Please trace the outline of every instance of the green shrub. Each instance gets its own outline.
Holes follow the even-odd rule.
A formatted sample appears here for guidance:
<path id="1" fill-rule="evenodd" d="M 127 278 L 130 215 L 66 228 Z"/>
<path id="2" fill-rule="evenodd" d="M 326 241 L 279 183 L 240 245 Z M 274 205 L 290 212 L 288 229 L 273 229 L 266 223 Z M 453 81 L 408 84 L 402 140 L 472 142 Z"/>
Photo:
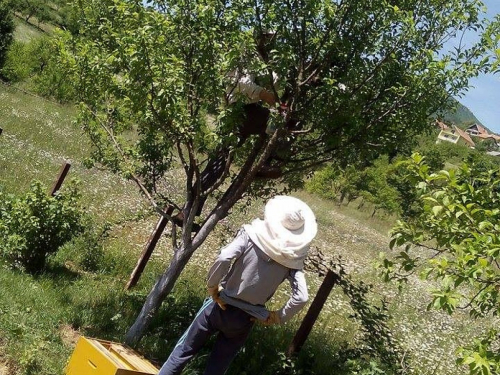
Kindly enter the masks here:
<path id="1" fill-rule="evenodd" d="M 35 273 L 43 270 L 48 255 L 57 251 L 59 247 L 69 240 L 76 234 L 80 233 L 83 229 L 82 220 L 83 215 L 78 202 L 79 195 L 74 182 L 67 185 L 65 190 L 52 197 L 47 195 L 47 189 L 39 182 L 33 182 L 30 191 L 23 196 L 17 197 L 0 193 L 0 254 L 11 267 L 23 269 L 31 273 Z"/>
<path id="2" fill-rule="evenodd" d="M 390 165 L 387 155 L 383 155 L 375 160 L 372 166 L 365 169 L 363 173 L 363 178 L 359 180 L 360 182 L 359 186 L 360 194 L 363 198 L 374 204 L 374 209 L 373 214 L 380 209 L 388 213 L 400 213 L 401 209 L 400 202 L 400 196 L 396 188 L 389 183 L 390 171 Z"/>
<path id="3" fill-rule="evenodd" d="M 34 73 L 33 79 L 34 91 L 43 96 L 53 98 L 61 102 L 69 102 L 74 100 L 76 96 L 74 81 L 70 76 L 71 72 L 66 69 L 61 61 L 62 57 L 59 52 L 60 44 L 65 42 L 65 38 L 69 34 L 60 32 L 57 38 L 41 40 L 32 46 L 32 54 L 38 58 L 38 65 L 37 69 Z"/>
<path id="4" fill-rule="evenodd" d="M 2 70 L 2 74 L 8 81 L 15 82 L 23 81 L 29 78 L 40 74 L 46 70 L 53 58 L 54 52 L 54 48 L 50 38 L 46 37 L 38 38 L 28 43 L 16 41 L 13 42 L 7 54 L 7 58 L 4 66 Z"/>
<path id="5" fill-rule="evenodd" d="M 329 199 L 336 199 L 338 192 L 338 188 L 336 183 L 337 179 L 342 175 L 342 171 L 330 164 L 314 173 L 314 177 L 307 181 L 305 186 L 307 191 L 312 193 L 316 193 L 322 197 Z"/>
<path id="6" fill-rule="evenodd" d="M 386 367 L 374 360 L 370 360 L 363 358 L 353 359 L 348 360 L 346 364 L 348 368 L 348 375 L 384 375 L 388 374 Z"/>
<path id="7" fill-rule="evenodd" d="M 13 42 L 7 54 L 5 64 L 1 71 L 2 76 L 10 82 L 19 82 L 29 80 L 30 89 L 46 97 L 54 98 L 61 102 L 69 102 L 76 96 L 72 79 L 70 79 L 68 71 L 63 68 L 59 60 L 58 49 L 56 40 L 48 37 L 36 39 L 28 43 L 17 42 Z"/>
<path id="8" fill-rule="evenodd" d="M 11 45 L 6 55 L 6 59 L 2 69 L 1 68 L 1 73 L 4 78 L 11 82 L 19 82 L 28 78 L 31 74 L 34 68 L 34 60 L 29 52 L 28 44 L 18 41 L 14 41 Z"/>

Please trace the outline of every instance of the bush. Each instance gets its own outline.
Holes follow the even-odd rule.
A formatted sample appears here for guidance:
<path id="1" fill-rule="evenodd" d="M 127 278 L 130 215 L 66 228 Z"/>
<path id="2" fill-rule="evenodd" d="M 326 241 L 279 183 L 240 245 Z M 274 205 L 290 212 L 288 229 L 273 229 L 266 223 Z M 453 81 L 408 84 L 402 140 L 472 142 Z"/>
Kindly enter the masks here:
<path id="1" fill-rule="evenodd" d="M 25 270 L 31 273 L 35 273 L 43 270 L 48 255 L 55 252 L 66 242 L 83 230 L 82 219 L 83 215 L 78 202 L 79 196 L 74 182 L 67 185 L 65 191 L 59 193 L 52 197 L 47 195 L 47 191 L 40 182 L 34 182 L 26 195 L 17 198 L 12 195 L 6 195 L 0 192 L 0 254 L 11 267 Z"/>
<path id="2" fill-rule="evenodd" d="M 347 200 L 347 204 L 359 197 L 362 184 L 363 186 L 364 170 L 353 165 L 342 168 L 334 164 L 330 164 L 316 172 L 310 180 L 306 184 L 306 190 L 310 192 L 315 193 L 324 198 L 335 200 L 340 204 Z"/>
<path id="3" fill-rule="evenodd" d="M 307 191 L 312 193 L 316 193 L 322 197 L 329 199 L 336 199 L 338 192 L 338 187 L 336 181 L 341 177 L 342 171 L 330 164 L 316 172 L 312 178 L 306 182 L 305 186 Z"/>
<path id="4" fill-rule="evenodd" d="M 28 22 L 34 16 L 39 19 L 47 20 L 49 11 L 48 6 L 44 1 L 38 0 L 17 0 L 12 3 L 13 9 L 18 12 L 20 12 L 23 16 L 25 21 Z"/>
<path id="5" fill-rule="evenodd" d="M 30 54 L 30 44 L 14 41 L 6 54 L 6 59 L 3 67 L 1 73 L 4 78 L 11 82 L 20 82 L 30 77 L 35 69 L 36 58 Z"/>
<path id="6" fill-rule="evenodd" d="M 1 73 L 4 78 L 11 82 L 17 82 L 30 80 L 30 89 L 46 97 L 54 98 L 61 102 L 68 102 L 74 99 L 76 95 L 74 87 L 67 71 L 62 68 L 59 58 L 57 41 L 48 37 L 32 40 L 30 43 L 14 42 L 8 52 L 4 67 L 1 69 Z"/>
<path id="7" fill-rule="evenodd" d="M 365 169 L 363 175 L 359 188 L 361 197 L 374 204 L 373 216 L 377 210 L 381 209 L 388 213 L 400 213 L 401 209 L 400 202 L 400 196 L 397 189 L 389 183 L 389 180 L 391 167 L 387 155 L 383 155 L 375 160 L 372 166 Z"/>
<path id="8" fill-rule="evenodd" d="M 61 33 L 59 39 L 46 39 L 40 41 L 32 47 L 33 53 L 38 59 L 38 67 L 34 72 L 33 82 L 35 91 L 42 96 L 53 98 L 61 102 L 72 102 L 77 96 L 75 90 L 74 81 L 70 76 L 71 73 L 66 70 L 61 62 L 58 43 L 64 43 L 64 33 Z"/>

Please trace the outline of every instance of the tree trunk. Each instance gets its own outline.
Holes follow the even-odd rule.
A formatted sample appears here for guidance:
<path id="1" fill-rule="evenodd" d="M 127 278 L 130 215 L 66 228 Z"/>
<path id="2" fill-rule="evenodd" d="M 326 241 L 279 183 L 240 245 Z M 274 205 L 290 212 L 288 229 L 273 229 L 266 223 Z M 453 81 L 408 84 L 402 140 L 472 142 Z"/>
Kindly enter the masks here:
<path id="1" fill-rule="evenodd" d="M 156 282 L 148 296 L 143 306 L 141 311 L 136 320 L 127 333 L 125 337 L 124 343 L 132 347 L 136 346 L 144 334 L 156 312 L 157 312 L 165 298 L 171 291 L 182 271 L 194 252 L 192 249 L 182 247 L 175 252 L 174 256 L 167 269 Z"/>
<path id="2" fill-rule="evenodd" d="M 347 192 L 342 190 L 341 195 L 339 199 L 338 206 L 340 207 L 345 199 L 347 194 Z"/>
<path id="3" fill-rule="evenodd" d="M 364 199 L 362 199 L 357 208 L 358 209 L 364 208 L 363 207 L 365 203 Z"/>
<path id="4" fill-rule="evenodd" d="M 192 212 L 185 216 L 182 245 L 177 249 L 167 269 L 158 280 L 149 294 L 135 322 L 125 336 L 124 343 L 132 347 L 136 346 L 146 331 L 153 317 L 158 310 L 166 296 L 170 293 L 178 278 L 194 252 L 203 242 L 216 225 L 229 211 L 240 198 L 253 181 L 255 175 L 269 157 L 279 140 L 285 133 L 285 129 L 278 129 L 266 145 L 264 136 L 259 137 L 245 163 L 241 168 L 237 177 L 232 183 L 214 209 L 204 222 L 199 232 L 191 239 L 191 226 L 195 217 Z"/>

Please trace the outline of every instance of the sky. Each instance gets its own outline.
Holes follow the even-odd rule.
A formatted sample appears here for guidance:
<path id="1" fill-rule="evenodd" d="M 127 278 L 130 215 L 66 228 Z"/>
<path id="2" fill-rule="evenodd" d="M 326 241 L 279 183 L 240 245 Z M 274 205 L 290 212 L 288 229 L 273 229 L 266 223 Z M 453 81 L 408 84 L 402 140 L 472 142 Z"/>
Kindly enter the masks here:
<path id="1" fill-rule="evenodd" d="M 462 98 L 457 99 L 470 110 L 482 124 L 495 133 L 500 134 L 500 74 L 495 75 L 483 75 L 470 81 L 472 86 L 465 94 Z M 495 15 L 500 14 L 500 0 L 483 0 L 487 8 L 487 18 L 492 19 Z"/>

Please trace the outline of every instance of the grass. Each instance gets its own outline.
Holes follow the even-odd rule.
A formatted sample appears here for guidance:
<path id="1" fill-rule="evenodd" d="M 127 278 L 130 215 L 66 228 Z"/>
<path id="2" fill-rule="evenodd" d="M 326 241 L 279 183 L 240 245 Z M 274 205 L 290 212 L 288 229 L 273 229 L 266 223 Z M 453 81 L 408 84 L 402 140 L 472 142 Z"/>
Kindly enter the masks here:
<path id="1" fill-rule="evenodd" d="M 3 133 L 0 139 L 0 162 L 1 188 L 7 192 L 19 192 L 26 191 L 33 180 L 39 180 L 48 186 L 52 186 L 56 179 L 63 163 L 68 162 L 72 165 L 68 178 L 78 178 L 82 183 L 83 203 L 91 213 L 104 213 L 98 216 L 100 220 L 117 220 L 136 213 L 141 210 L 143 203 L 133 186 L 123 179 L 95 169 L 90 171 L 82 165 L 83 160 L 88 154 L 89 147 L 80 130 L 73 123 L 76 112 L 74 107 L 61 105 L 21 92 L 15 88 L 2 85 L 0 89 L 0 116 Z"/>
<path id="2" fill-rule="evenodd" d="M 62 163 L 69 160 L 72 165 L 69 176 L 80 179 L 83 203 L 98 227 L 107 221 L 112 223 L 109 237 L 101 244 L 105 256 L 99 268 L 91 272 L 82 269 L 79 260 L 88 250 L 76 242 L 67 245 L 51 259 L 48 272 L 35 277 L 0 267 L 0 365 L 8 366 L 10 374 L 63 374 L 65 365 L 74 346 L 74 341 L 67 338 L 80 334 L 117 341 L 122 340 L 127 329 L 133 322 L 149 290 L 168 262 L 171 252 L 168 238 L 164 235 L 137 288 L 125 293 L 123 288 L 141 250 L 156 223 L 157 217 L 148 214 L 147 207 L 134 186 L 121 178 L 96 169 L 88 170 L 81 165 L 89 150 L 88 143 L 74 124 L 75 108 L 56 104 L 21 92 L 11 87 L 0 86 L 0 116 L 3 133 L 0 137 L 0 189 L 13 193 L 25 192 L 33 179 L 39 179 L 48 186 L 52 185 Z M 388 232 L 392 220 L 371 216 L 371 210 L 358 211 L 353 204 L 343 207 L 304 192 L 296 192 L 297 196 L 308 202 L 317 215 L 320 231 L 314 245 L 331 256 L 340 255 L 344 260 L 346 269 L 355 283 L 362 281 L 373 284 L 373 290 L 367 297 L 376 306 L 385 298 L 393 318 L 389 325 L 413 369 L 408 374 L 461 374 L 466 370 L 456 368 L 453 362 L 455 348 L 492 322 L 484 321 L 471 322 L 464 313 L 452 317 L 426 309 L 430 284 L 415 278 L 400 294 L 395 286 L 382 284 L 371 265 L 380 251 L 388 251 Z M 329 298 L 312 333 L 296 362 L 288 362 L 282 358 L 305 311 L 294 322 L 283 327 L 257 327 L 252 333 L 243 353 L 237 357 L 228 374 L 276 374 L 301 370 L 305 374 L 354 374 L 355 370 L 349 368 L 348 359 L 362 360 L 369 349 L 360 322 L 349 317 L 354 311 L 346 295 L 337 286 Z M 221 223 L 196 254 L 153 322 L 151 329 L 141 343 L 139 351 L 156 363 L 161 364 L 195 314 L 205 296 L 204 285 L 205 275 L 220 246 L 229 240 L 239 227 L 251 218 L 262 214 L 262 202 L 257 202 L 245 210 L 234 209 L 231 217 Z M 208 353 L 207 348 L 187 369 L 186 374 L 199 374 Z M 287 299 L 289 289 L 285 286 L 276 293 L 273 306 L 278 307 Z M 310 296 L 314 296 L 322 279 L 309 273 Z"/>
<path id="3" fill-rule="evenodd" d="M 28 24 L 21 16 L 17 15 L 14 18 L 15 29 L 14 34 L 14 40 L 16 40 L 25 43 L 37 38 L 44 33 L 50 33 L 53 31 L 54 27 L 44 24 L 37 25 L 36 18 L 30 18 L 30 22 Z"/>

